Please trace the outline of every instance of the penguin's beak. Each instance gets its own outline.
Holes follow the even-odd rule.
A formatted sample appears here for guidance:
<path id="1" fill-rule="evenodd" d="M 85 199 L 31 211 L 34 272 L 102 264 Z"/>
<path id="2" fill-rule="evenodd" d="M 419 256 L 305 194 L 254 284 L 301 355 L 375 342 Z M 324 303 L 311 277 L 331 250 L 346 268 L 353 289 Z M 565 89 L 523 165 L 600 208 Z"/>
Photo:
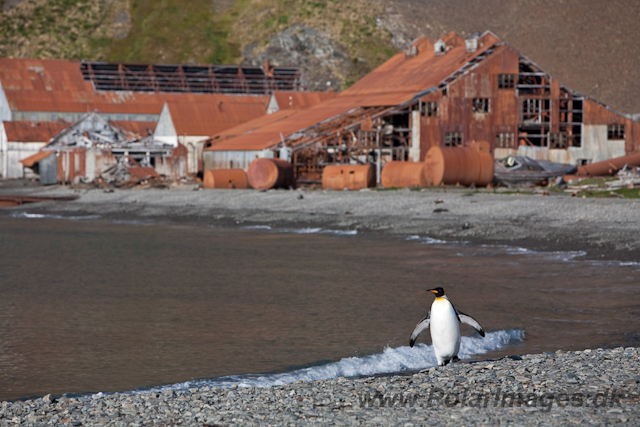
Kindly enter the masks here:
<path id="1" fill-rule="evenodd" d="M 431 292 L 433 293 L 436 294 L 438 293 L 438 290 L 435 289 L 431 289 L 426 291 Z"/>

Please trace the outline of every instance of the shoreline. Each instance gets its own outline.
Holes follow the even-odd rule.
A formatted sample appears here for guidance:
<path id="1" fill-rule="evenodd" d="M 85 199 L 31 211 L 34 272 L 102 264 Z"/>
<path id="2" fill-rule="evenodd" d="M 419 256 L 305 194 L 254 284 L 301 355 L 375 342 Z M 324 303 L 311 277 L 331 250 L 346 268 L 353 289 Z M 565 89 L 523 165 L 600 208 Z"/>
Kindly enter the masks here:
<path id="1" fill-rule="evenodd" d="M 78 200 L 26 204 L 1 210 L 8 215 L 16 211 L 30 213 L 69 216 L 85 216 L 98 215 L 105 220 L 136 220 L 199 226 L 234 226 L 268 225 L 274 228 L 295 228 L 318 227 L 392 236 L 403 235 L 419 235 L 448 241 L 464 241 L 473 244 L 490 244 L 522 247 L 536 251 L 583 251 L 587 253 L 584 258 L 594 260 L 640 261 L 640 240 L 637 226 L 640 222 L 640 202 L 633 199 L 589 199 L 573 198 L 566 195 L 540 195 L 504 194 L 451 187 L 428 189 L 420 191 L 396 190 L 350 192 L 287 190 L 198 190 L 195 185 L 170 190 L 148 189 L 130 189 L 107 192 L 97 189 L 82 190 L 54 187 L 0 188 L 1 194 L 60 196 L 78 195 Z"/>
<path id="2" fill-rule="evenodd" d="M 298 382 L 261 388 L 196 388 L 134 394 L 98 394 L 55 398 L 51 394 L 38 399 L 0 403 L 0 426 L 53 423 L 57 425 L 210 425 L 298 425 L 302 424 L 343 425 L 481 425 L 487 424 L 556 425 L 595 423 L 625 423 L 636 424 L 640 422 L 640 348 L 623 348 L 574 351 L 525 355 L 473 362 L 461 362 L 445 367 L 427 369 L 413 374 Z"/>
<path id="3" fill-rule="evenodd" d="M 587 423 L 640 422 L 640 348 L 619 348 L 534 354 L 460 363 L 444 368 L 433 368 L 417 373 L 397 373 L 369 377 L 302 382 L 263 388 L 196 388 L 158 393 L 89 395 L 56 398 L 50 396 L 0 403 L 0 427 L 19 424 L 108 425 L 241 425 L 288 424 L 397 425 L 488 424 L 565 425 L 569 422 Z M 68 216 L 99 216 L 98 221 L 131 220 L 174 225 L 236 227 L 267 225 L 276 228 L 320 227 L 388 237 L 416 235 L 451 241 L 522 247 L 536 251 L 586 251 L 587 255 L 577 259 L 640 261 L 640 241 L 637 237 L 640 215 L 635 200 L 579 199 L 563 196 L 512 195 L 452 188 L 411 191 L 407 190 L 347 192 L 315 191 L 196 190 L 188 188 L 165 190 L 81 190 L 34 187 L 23 189 L 0 189 L 2 194 L 65 196 L 80 195 L 76 201 L 34 203 L 1 210 L 6 216 L 16 212 Z M 467 395 L 477 394 L 490 403 L 496 392 L 534 394 L 521 405 L 496 405 L 469 405 Z M 613 401 L 611 406 L 586 405 L 600 392 Z M 627 397 L 616 399 L 616 393 L 628 393 Z"/>

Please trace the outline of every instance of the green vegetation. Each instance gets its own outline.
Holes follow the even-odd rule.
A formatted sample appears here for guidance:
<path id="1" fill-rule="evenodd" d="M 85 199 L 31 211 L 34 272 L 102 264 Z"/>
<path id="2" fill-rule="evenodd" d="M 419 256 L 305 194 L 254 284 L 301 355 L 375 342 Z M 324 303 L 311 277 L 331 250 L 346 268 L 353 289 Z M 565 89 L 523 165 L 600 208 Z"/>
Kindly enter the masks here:
<path id="1" fill-rule="evenodd" d="M 590 198 L 630 198 L 635 199 L 640 198 L 640 189 L 638 188 L 631 189 L 625 188 L 620 189 L 604 191 L 594 191 L 596 190 L 588 191 L 580 191 L 576 194 L 580 197 L 584 196 Z"/>
<path id="2" fill-rule="evenodd" d="M 0 16 L 0 56 L 12 56 L 165 63 L 237 63 L 242 60 L 242 48 L 255 43 L 263 50 L 271 38 L 288 27 L 297 24 L 313 28 L 328 35 L 343 46 L 356 66 L 340 78 L 349 86 L 395 53 L 389 32 L 377 27 L 375 18 L 384 12 L 381 3 L 362 0 L 343 2 L 331 0 L 236 0 L 217 11 L 210 0 L 194 0 L 187 2 L 175 0 L 104 0 L 97 2 L 86 0 L 27 0 Z"/>

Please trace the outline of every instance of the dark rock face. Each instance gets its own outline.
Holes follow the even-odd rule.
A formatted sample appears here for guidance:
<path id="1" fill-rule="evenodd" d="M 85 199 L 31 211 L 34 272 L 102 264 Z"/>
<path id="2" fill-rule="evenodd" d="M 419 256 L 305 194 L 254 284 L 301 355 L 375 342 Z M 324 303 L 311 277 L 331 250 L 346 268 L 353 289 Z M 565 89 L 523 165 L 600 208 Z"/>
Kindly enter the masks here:
<path id="1" fill-rule="evenodd" d="M 12 9 L 24 1 L 25 0 L 5 0 L 2 5 L 2 11 L 4 12 L 8 11 Z"/>
<path id="2" fill-rule="evenodd" d="M 266 46 L 262 47 L 257 43 L 249 44 L 243 51 L 243 63 L 247 65 L 260 66 L 266 60 L 277 66 L 290 66 L 301 67 L 308 90 L 324 91 L 330 88 L 337 91 L 342 89 L 341 83 L 352 70 L 354 65 L 344 47 L 324 34 L 314 29 L 298 25 L 293 25 L 272 38 Z"/>

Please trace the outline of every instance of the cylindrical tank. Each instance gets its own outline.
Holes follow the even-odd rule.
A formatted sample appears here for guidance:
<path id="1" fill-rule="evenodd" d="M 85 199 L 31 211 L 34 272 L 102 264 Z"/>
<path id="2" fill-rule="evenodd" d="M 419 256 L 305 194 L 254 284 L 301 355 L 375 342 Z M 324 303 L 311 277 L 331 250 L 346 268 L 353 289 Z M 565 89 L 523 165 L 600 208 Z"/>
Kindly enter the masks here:
<path id="1" fill-rule="evenodd" d="M 203 179 L 203 184 L 204 188 L 213 189 L 245 189 L 249 188 L 248 184 L 247 175 L 242 169 L 213 169 L 205 172 Z"/>
<path id="2" fill-rule="evenodd" d="M 441 184 L 454 185 L 459 184 L 467 186 L 473 185 L 480 186 L 485 186 L 489 184 L 493 181 L 494 169 L 494 161 L 493 156 L 489 153 L 478 151 L 477 149 L 465 147 L 432 147 L 427 153 L 425 157 L 425 173 L 427 184 L 436 186 Z"/>
<path id="3" fill-rule="evenodd" d="M 609 176 L 614 174 L 626 165 L 633 167 L 640 166 L 640 152 L 632 154 L 583 166 L 578 166 L 576 176 L 580 177 L 591 176 Z"/>
<path id="4" fill-rule="evenodd" d="M 425 174 L 425 164 L 417 162 L 392 161 L 387 163 L 382 170 L 381 175 L 381 183 L 383 187 L 387 188 L 418 187 L 427 187 L 427 180 Z"/>
<path id="5" fill-rule="evenodd" d="M 251 163 L 248 168 L 247 175 L 248 181 L 250 186 L 256 189 L 263 190 L 275 188 L 288 188 L 295 185 L 292 164 L 282 159 L 268 158 L 258 158 Z"/>
<path id="6" fill-rule="evenodd" d="M 323 189 L 342 190 L 346 189 L 351 190 L 359 190 L 365 188 L 373 187 L 376 185 L 375 170 L 373 165 L 331 165 L 324 168 L 322 174 L 322 183 Z"/>

